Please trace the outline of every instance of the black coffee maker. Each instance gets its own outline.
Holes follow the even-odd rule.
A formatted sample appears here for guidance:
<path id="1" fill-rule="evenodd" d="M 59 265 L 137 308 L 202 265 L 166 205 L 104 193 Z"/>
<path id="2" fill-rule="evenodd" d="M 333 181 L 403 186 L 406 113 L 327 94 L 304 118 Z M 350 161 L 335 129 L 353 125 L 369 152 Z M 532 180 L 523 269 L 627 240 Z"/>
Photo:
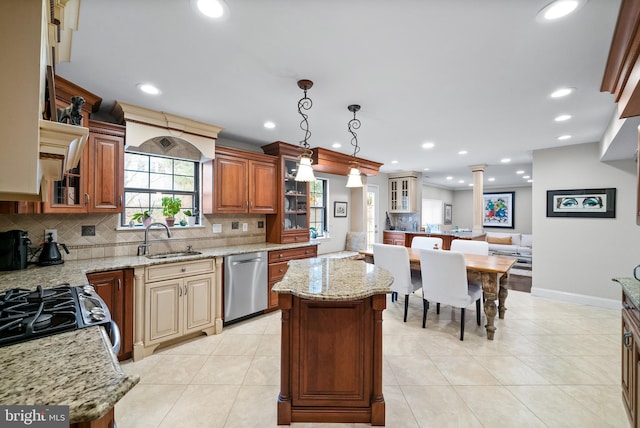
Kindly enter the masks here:
<path id="1" fill-rule="evenodd" d="M 64 261 L 57 245 L 63 246 L 62 247 L 68 255 L 69 252 L 65 244 L 59 244 L 53 241 L 52 233 L 49 233 L 49 236 L 43 246 L 40 254 L 38 264 L 41 266 L 47 266 L 60 264 L 64 263 Z"/>
<path id="2" fill-rule="evenodd" d="M 18 230 L 13 230 L 5 232 L 0 232 L 0 271 L 17 270 L 27 268 L 27 262 L 28 246 L 32 243 L 29 239 L 26 231 Z"/>

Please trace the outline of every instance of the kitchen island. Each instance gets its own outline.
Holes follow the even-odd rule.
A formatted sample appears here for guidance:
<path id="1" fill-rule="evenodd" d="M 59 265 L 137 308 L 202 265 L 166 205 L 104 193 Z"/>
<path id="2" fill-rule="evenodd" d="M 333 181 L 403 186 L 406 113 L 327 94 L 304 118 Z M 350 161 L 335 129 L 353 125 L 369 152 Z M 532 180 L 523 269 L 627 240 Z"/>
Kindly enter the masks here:
<path id="1" fill-rule="evenodd" d="M 289 262 L 289 268 L 282 281 L 273 286 L 273 291 L 279 293 L 279 304 L 282 311 L 281 355 L 281 387 L 277 407 L 279 425 L 295 422 L 367 423 L 374 425 L 385 425 L 385 405 L 382 389 L 382 312 L 386 306 L 386 294 L 391 292 L 390 285 L 394 279 L 388 271 L 357 260 L 314 258 Z"/>
<path id="2" fill-rule="evenodd" d="M 385 230 L 383 233 L 383 242 L 388 244 L 410 246 L 414 237 L 419 236 L 441 238 L 443 242 L 442 249 L 449 250 L 452 240 L 456 239 L 475 240 L 485 241 L 486 233 L 454 231 L 430 232 L 411 231 Z"/>

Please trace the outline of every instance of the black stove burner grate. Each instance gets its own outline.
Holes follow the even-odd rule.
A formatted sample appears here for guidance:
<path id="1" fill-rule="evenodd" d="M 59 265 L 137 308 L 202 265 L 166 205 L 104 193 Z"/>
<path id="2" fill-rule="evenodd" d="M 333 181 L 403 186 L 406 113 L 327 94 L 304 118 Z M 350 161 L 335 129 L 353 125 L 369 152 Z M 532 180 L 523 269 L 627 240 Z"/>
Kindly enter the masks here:
<path id="1" fill-rule="evenodd" d="M 0 346 L 16 343 L 35 338 L 78 328 L 78 304 L 71 287 L 67 283 L 54 288 L 44 289 L 39 285 L 35 291 L 20 288 L 8 290 L 4 295 L 0 296 Z"/>

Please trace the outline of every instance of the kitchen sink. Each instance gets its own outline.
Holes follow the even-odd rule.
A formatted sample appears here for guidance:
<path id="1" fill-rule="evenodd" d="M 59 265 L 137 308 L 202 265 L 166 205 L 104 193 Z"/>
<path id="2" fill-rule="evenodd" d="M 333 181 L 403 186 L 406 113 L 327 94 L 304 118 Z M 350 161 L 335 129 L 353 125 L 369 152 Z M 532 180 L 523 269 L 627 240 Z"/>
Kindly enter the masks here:
<path id="1" fill-rule="evenodd" d="M 163 253 L 164 254 L 147 255 L 146 258 L 151 259 L 162 259 L 180 257 L 196 255 L 202 254 L 201 252 L 195 251 L 183 251 L 185 252 Z"/>

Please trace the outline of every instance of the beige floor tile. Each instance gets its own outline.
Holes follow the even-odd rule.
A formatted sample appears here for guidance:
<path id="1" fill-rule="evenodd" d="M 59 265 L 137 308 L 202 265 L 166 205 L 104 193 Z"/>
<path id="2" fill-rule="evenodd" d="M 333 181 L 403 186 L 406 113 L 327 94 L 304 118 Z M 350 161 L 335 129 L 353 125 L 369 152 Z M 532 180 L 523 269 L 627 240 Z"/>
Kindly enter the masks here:
<path id="1" fill-rule="evenodd" d="M 471 356 L 432 356 L 431 359 L 449 382 L 451 385 L 496 385 L 500 382 L 486 369 Z"/>
<path id="2" fill-rule="evenodd" d="M 419 426 L 407 401 L 400 386 L 385 386 L 383 389 L 383 393 L 385 401 L 385 421 L 387 427 L 400 428 L 416 428 Z M 356 428 L 366 427 L 365 426 L 369 427 L 372 425 L 359 424 L 355 424 Z"/>
<path id="3" fill-rule="evenodd" d="M 228 416 L 238 393 L 239 386 L 223 385 L 189 385 L 171 410 L 167 415 L 159 426 L 159 428 L 193 428 L 200 427 L 213 428 L 224 427 Z"/>
<path id="4" fill-rule="evenodd" d="M 242 321 L 226 326 L 224 329 L 225 334 L 232 335 L 246 335 L 244 334 L 257 335 L 264 334 L 266 328 L 268 323 L 268 318 L 259 316 Z"/>
<path id="5" fill-rule="evenodd" d="M 241 386 L 236 399 L 230 412 L 224 427 L 229 428 L 266 427 L 277 427 L 277 400 L 279 392 L 279 387 L 273 386 L 252 386 L 244 385 Z"/>
<path id="6" fill-rule="evenodd" d="M 398 383 L 392 370 L 387 357 L 383 357 L 383 385 L 398 385 Z"/>
<path id="7" fill-rule="evenodd" d="M 218 356 L 214 355 L 209 357 L 196 374 L 193 380 L 192 384 L 219 384 L 238 385 L 242 384 L 245 378 L 253 357 L 249 356 Z"/>
<path id="8" fill-rule="evenodd" d="M 427 333 L 425 332 L 419 339 L 419 344 L 428 356 L 444 356 L 451 355 L 455 356 L 464 355 L 471 355 L 472 353 L 471 347 L 463 341 L 460 341 L 458 337 L 440 333 L 431 332 Z"/>
<path id="9" fill-rule="evenodd" d="M 255 356 L 252 361 L 249 367 L 242 385 L 263 385 L 261 386 L 271 385 L 280 386 L 280 356 Z"/>
<path id="10" fill-rule="evenodd" d="M 396 380 L 399 385 L 447 385 L 448 381 L 429 357 L 423 356 L 394 356 L 392 357 L 387 357 L 387 362 L 391 369 L 394 375 Z"/>
<path id="11" fill-rule="evenodd" d="M 601 374 L 593 364 L 585 361 L 585 357 L 569 357 L 540 355 L 538 356 L 520 356 L 519 359 L 538 373 L 552 384 L 586 385 L 591 384 L 597 384 L 597 382 L 593 377 L 594 373 L 599 378 L 606 378 L 606 375 Z M 607 377 L 607 384 L 610 382 Z"/>
<path id="12" fill-rule="evenodd" d="M 497 378 L 502 385 L 527 385 L 550 384 L 547 380 L 516 357 L 514 356 L 476 356 L 475 359 L 477 361 L 490 372 L 493 376 Z"/>
<path id="13" fill-rule="evenodd" d="M 224 355 L 228 356 L 241 355 L 254 355 L 262 338 L 262 335 L 250 334 L 226 334 L 222 339 L 212 354 L 221 356 Z"/>
<path id="14" fill-rule="evenodd" d="M 281 345 L 280 334 L 266 334 L 261 337 L 260 342 L 257 348 L 255 355 L 278 356 L 281 354 Z"/>
<path id="15" fill-rule="evenodd" d="M 595 413 L 565 392 L 556 386 L 511 386 L 507 389 L 515 396 L 548 426 L 572 428 L 575 427 L 611 427 L 608 421 L 603 420 Z"/>
<path id="16" fill-rule="evenodd" d="M 482 425 L 470 409 L 451 386 L 401 386 L 402 391 L 419 427 L 436 427 L 440 428 L 451 427 L 463 427 L 467 428 L 482 427 Z"/>
<path id="17" fill-rule="evenodd" d="M 207 360 L 207 356 L 179 355 L 154 355 L 150 357 L 154 360 L 154 368 L 143 375 L 139 383 L 144 384 L 189 384 L 193 379 L 196 374 Z"/>
<path id="18" fill-rule="evenodd" d="M 116 422 L 119 428 L 157 428 L 159 425 L 187 387 L 186 385 L 150 385 L 138 384 L 117 403 L 115 407 L 115 416 Z"/>
<path id="19" fill-rule="evenodd" d="M 203 355 L 208 356 L 213 352 L 222 340 L 223 336 L 224 335 L 219 334 L 215 335 L 209 336 L 202 335 L 181 343 L 156 351 L 156 354 L 181 355 Z"/>
<path id="20" fill-rule="evenodd" d="M 454 386 L 455 390 L 467 406 L 471 409 L 474 414 L 485 427 L 516 427 L 520 428 L 531 427 L 546 427 L 546 425 L 530 410 L 504 387 L 500 386 L 483 386 L 479 387 L 465 386 Z"/>
<path id="21" fill-rule="evenodd" d="M 597 415 L 606 424 L 617 427 L 626 427 L 628 423 L 628 419 L 623 404 L 620 385 L 559 385 L 559 388 Z"/>

